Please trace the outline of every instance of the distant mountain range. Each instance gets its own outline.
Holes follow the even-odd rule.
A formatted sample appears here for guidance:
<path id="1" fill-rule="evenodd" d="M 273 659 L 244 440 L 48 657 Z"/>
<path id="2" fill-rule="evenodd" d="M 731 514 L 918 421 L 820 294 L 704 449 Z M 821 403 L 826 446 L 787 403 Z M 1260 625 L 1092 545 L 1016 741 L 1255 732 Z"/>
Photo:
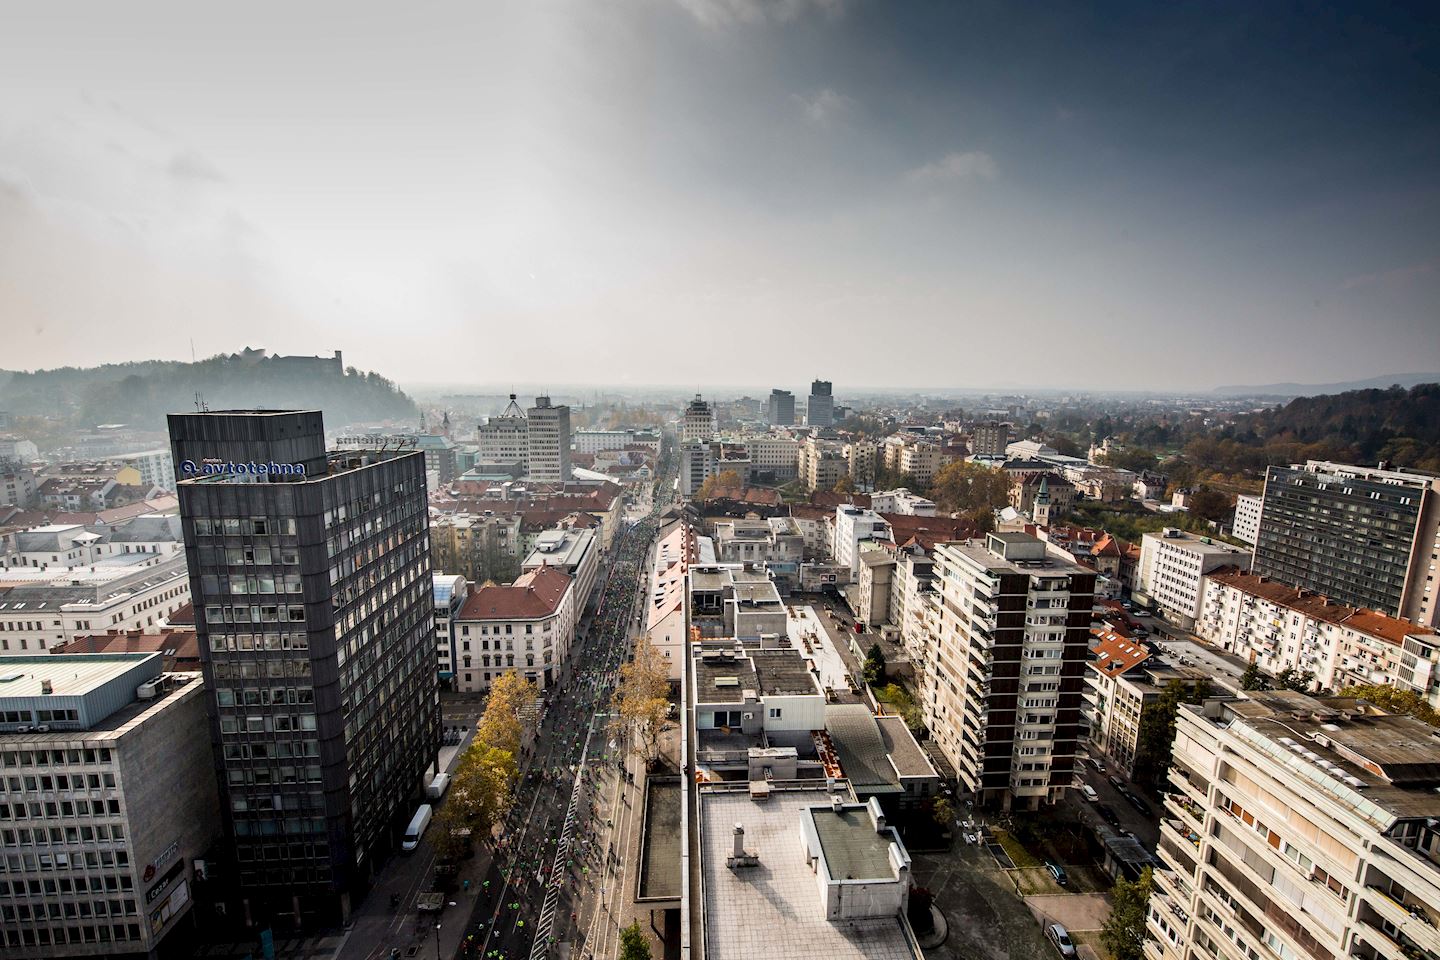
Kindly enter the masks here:
<path id="1" fill-rule="evenodd" d="M 1395 385 L 1408 389 L 1419 384 L 1440 383 L 1440 373 L 1426 373 L 1388 374 L 1361 380 L 1326 384 L 1276 383 L 1257 385 L 1229 385 L 1216 387 L 1211 392 L 1216 395 L 1236 397 L 1251 396 L 1267 396 L 1290 397 L 1327 395 L 1366 389 L 1386 389 Z"/>

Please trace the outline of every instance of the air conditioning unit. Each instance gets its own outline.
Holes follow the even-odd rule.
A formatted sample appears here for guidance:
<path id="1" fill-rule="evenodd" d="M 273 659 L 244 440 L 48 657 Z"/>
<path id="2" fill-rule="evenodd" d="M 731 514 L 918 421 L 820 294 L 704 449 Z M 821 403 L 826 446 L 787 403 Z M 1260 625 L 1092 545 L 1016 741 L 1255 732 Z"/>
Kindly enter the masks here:
<path id="1" fill-rule="evenodd" d="M 28 725 L 23 725 L 16 728 L 16 733 L 27 733 L 31 731 L 31 727 Z"/>
<path id="2" fill-rule="evenodd" d="M 34 727 L 34 731 L 38 733 L 46 733 L 50 732 L 50 727 L 47 725 L 39 725 Z"/>

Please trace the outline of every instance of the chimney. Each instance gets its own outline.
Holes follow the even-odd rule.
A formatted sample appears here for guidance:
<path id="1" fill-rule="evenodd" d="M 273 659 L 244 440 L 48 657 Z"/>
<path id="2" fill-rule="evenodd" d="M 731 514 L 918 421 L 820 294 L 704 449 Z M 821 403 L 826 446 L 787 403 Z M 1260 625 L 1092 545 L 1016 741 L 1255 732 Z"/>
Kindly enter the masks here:
<path id="1" fill-rule="evenodd" d="M 733 856 L 737 859 L 744 857 L 744 829 L 742 825 L 738 823 L 734 825 L 733 838 Z"/>
<path id="2" fill-rule="evenodd" d="M 41 691 L 42 695 L 49 695 L 53 694 L 53 684 L 51 680 L 47 679 L 41 679 Z"/>
<path id="3" fill-rule="evenodd" d="M 838 813 L 842 812 L 844 804 L 841 796 L 837 794 L 832 794 L 831 799 L 831 807 L 833 812 L 838 814 Z"/>

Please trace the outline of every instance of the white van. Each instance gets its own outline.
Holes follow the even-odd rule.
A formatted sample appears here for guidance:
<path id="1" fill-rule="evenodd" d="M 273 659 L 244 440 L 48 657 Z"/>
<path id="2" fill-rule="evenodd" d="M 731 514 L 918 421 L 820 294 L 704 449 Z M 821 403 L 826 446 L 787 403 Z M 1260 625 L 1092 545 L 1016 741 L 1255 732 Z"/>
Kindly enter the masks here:
<path id="1" fill-rule="evenodd" d="M 438 800 L 445 792 L 451 780 L 451 775 L 444 773 L 438 773 L 427 786 L 425 792 L 427 799 L 434 800 Z"/>
<path id="2" fill-rule="evenodd" d="M 417 811 L 407 827 L 401 847 L 403 852 L 413 852 L 418 846 L 421 837 L 427 828 L 432 816 L 432 807 L 428 804 L 422 804 Z"/>

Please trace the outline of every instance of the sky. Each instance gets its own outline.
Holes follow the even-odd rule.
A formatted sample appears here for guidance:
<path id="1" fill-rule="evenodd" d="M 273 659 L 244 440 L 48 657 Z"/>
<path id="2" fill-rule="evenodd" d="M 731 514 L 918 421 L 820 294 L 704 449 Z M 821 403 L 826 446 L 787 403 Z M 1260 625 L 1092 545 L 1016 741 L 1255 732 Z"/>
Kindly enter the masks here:
<path id="1" fill-rule="evenodd" d="M 699 384 L 721 382 L 801 388 L 817 376 L 846 388 L 1015 384 L 1156 390 L 1281 381 L 1326 382 L 1440 368 L 1440 8 L 1432 4 L 1020 4 L 881 0 L 497 0 L 458 2 L 57 3 L 8 4 L 0 37 L 0 368 L 21 369 L 211 355 L 252 346 L 283 353 L 330 354 L 405 383 Z"/>

